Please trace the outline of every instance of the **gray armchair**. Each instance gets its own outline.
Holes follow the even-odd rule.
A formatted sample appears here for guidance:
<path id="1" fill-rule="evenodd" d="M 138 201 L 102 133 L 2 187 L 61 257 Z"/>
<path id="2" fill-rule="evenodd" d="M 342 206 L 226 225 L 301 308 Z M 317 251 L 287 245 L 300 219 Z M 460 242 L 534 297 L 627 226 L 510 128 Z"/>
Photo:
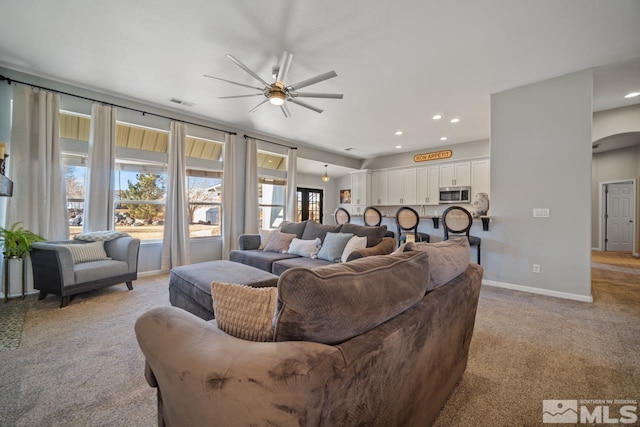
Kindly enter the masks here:
<path id="1" fill-rule="evenodd" d="M 109 259 L 104 259 L 75 263 L 71 251 L 67 245 L 82 245 L 88 243 L 75 240 L 68 241 L 46 242 L 38 242 L 33 244 L 31 259 L 35 289 L 40 291 L 39 300 L 44 299 L 48 293 L 59 295 L 62 299 L 60 307 L 65 307 L 76 294 L 126 282 L 128 289 L 133 290 L 132 281 L 137 279 L 137 265 L 140 240 L 132 237 L 121 237 L 104 242 L 104 249 Z"/>

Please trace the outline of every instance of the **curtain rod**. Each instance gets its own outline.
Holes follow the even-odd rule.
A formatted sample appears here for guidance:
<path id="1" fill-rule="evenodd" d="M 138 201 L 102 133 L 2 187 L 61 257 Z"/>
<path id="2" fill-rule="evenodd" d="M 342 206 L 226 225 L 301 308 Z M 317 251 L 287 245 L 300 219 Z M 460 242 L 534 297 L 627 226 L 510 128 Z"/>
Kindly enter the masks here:
<path id="1" fill-rule="evenodd" d="M 74 94 L 29 83 L 13 79 L 0 75 L 0 81 L 6 80 L 8 84 L 17 83 L 40 89 L 47 90 L 60 94 L 74 97 L 115 107 L 141 113 L 143 115 L 150 115 L 162 118 L 181 122 L 192 125 L 198 126 L 209 129 L 214 130 L 233 135 L 237 135 L 237 133 L 200 124 L 177 119 L 170 117 L 133 108 L 111 103 Z"/>
<path id="2" fill-rule="evenodd" d="M 271 141 L 266 140 L 255 137 L 250 136 L 245 134 L 244 137 L 245 139 L 250 138 L 260 141 L 276 145 L 291 149 L 297 150 L 298 149 L 297 147 L 289 146 L 284 144 L 278 143 Z"/>

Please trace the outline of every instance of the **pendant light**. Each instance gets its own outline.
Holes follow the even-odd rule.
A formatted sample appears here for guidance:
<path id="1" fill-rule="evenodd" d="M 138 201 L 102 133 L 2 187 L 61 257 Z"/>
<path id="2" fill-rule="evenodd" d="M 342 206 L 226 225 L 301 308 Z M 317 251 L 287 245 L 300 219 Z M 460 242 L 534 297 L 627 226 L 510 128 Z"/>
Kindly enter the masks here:
<path id="1" fill-rule="evenodd" d="M 323 182 L 327 182 L 330 181 L 330 177 L 328 176 L 327 169 L 328 165 L 326 163 L 325 166 L 325 173 L 321 178 Z"/>

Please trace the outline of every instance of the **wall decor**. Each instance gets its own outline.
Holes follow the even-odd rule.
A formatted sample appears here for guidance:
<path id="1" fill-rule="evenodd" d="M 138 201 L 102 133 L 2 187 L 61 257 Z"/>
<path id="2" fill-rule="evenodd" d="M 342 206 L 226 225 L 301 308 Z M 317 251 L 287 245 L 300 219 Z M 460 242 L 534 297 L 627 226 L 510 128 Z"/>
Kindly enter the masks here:
<path id="1" fill-rule="evenodd" d="M 439 150 L 441 151 L 432 152 L 421 154 L 416 154 L 414 157 L 414 162 L 422 162 L 435 160 L 446 159 L 452 157 L 452 150 Z"/>
<path id="2" fill-rule="evenodd" d="M 343 204 L 350 204 L 351 202 L 351 191 L 350 189 L 346 189 L 344 190 L 340 190 L 340 203 Z"/>

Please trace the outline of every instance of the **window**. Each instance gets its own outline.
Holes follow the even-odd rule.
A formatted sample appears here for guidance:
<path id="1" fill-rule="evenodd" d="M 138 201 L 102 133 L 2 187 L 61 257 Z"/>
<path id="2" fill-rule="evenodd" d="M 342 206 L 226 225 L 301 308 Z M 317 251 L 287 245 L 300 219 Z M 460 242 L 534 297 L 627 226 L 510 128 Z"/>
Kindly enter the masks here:
<path id="1" fill-rule="evenodd" d="M 259 229 L 273 229 L 278 227 L 282 221 L 284 216 L 285 202 L 285 189 L 286 181 L 277 179 L 260 177 L 258 189 L 259 205 Z"/>
<path id="2" fill-rule="evenodd" d="M 154 240 L 163 238 L 165 204 L 166 198 L 166 184 L 167 176 L 163 165 L 156 165 L 118 161 L 117 165 L 114 195 L 115 230 L 124 231 L 141 240 Z"/>
<path id="3" fill-rule="evenodd" d="M 221 208 L 222 172 L 211 172 L 187 170 L 187 185 L 189 208 L 189 233 L 191 238 L 217 236 L 221 236 Z"/>
<path id="4" fill-rule="evenodd" d="M 68 218 L 70 233 L 70 237 L 81 234 L 82 230 L 84 207 L 84 202 L 86 191 L 85 183 L 87 170 L 86 166 L 81 164 L 85 162 L 83 157 L 77 157 L 65 156 L 63 159 L 63 165 L 66 194 Z"/>

